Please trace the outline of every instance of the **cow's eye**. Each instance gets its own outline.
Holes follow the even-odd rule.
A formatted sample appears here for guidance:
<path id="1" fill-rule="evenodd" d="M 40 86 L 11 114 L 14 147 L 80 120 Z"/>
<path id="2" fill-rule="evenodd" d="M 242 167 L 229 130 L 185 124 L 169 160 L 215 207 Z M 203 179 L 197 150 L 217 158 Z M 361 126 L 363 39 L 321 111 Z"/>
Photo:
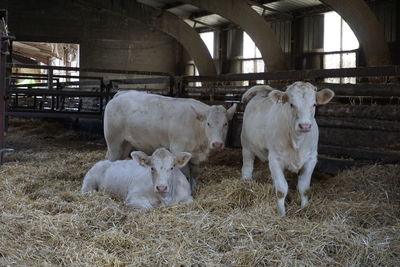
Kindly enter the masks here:
<path id="1" fill-rule="evenodd" d="M 313 107 L 316 107 L 318 105 L 315 103 L 314 102 Z"/>
<path id="2" fill-rule="evenodd" d="M 210 127 L 210 123 L 206 123 L 208 124 L 206 125 Z"/>
<path id="3" fill-rule="evenodd" d="M 228 124 L 226 123 L 224 124 L 225 128 Z"/>
<path id="4" fill-rule="evenodd" d="M 290 107 L 292 108 L 296 107 L 292 104 L 290 104 Z"/>
<path id="5" fill-rule="evenodd" d="M 152 167 L 151 166 L 151 171 L 154 172 L 156 170 Z"/>
<path id="6" fill-rule="evenodd" d="M 170 170 L 173 170 L 173 167 L 171 167 Z"/>

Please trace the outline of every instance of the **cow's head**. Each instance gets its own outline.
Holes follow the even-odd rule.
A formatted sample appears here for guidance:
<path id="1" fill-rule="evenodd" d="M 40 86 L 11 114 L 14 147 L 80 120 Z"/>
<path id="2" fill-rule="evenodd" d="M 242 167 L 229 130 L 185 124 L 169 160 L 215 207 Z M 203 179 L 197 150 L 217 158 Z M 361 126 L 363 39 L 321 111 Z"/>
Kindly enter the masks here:
<path id="1" fill-rule="evenodd" d="M 187 152 L 181 152 L 176 155 L 172 154 L 171 152 L 164 148 L 158 148 L 151 156 L 147 156 L 144 152 L 139 151 L 135 151 L 131 153 L 131 157 L 138 162 L 142 166 L 151 168 L 151 172 L 153 181 L 154 192 L 158 193 L 163 199 L 167 199 L 171 198 L 173 190 L 174 182 L 173 182 L 176 176 L 179 175 L 180 170 L 179 169 L 185 166 L 189 161 L 191 157 L 191 154 Z"/>
<path id="2" fill-rule="evenodd" d="M 271 99 L 280 103 L 284 104 L 288 112 L 292 128 L 299 133 L 307 132 L 311 131 L 312 123 L 315 113 L 315 107 L 318 105 L 327 104 L 334 96 L 334 92 L 329 89 L 324 89 L 317 92 L 315 86 L 307 82 L 299 82 L 294 83 L 287 87 L 286 92 L 282 92 L 277 90 L 272 91 L 269 95 Z"/>
<path id="3" fill-rule="evenodd" d="M 209 149 L 214 150 L 220 150 L 224 148 L 225 141 L 228 129 L 228 122 L 232 119 L 234 114 L 236 110 L 237 104 L 233 104 L 227 111 L 223 106 L 218 106 L 214 105 L 209 107 L 205 116 L 203 116 L 205 130 L 205 134 L 209 145 Z"/>

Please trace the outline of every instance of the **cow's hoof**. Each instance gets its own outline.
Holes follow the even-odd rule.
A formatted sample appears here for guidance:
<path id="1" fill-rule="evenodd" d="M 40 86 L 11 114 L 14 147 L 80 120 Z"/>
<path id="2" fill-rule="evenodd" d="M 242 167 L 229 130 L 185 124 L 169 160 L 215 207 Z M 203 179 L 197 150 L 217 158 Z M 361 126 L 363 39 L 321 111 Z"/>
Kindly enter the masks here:
<path id="1" fill-rule="evenodd" d="M 197 180 L 193 178 L 189 179 L 189 180 L 191 191 L 194 191 L 197 187 Z"/>

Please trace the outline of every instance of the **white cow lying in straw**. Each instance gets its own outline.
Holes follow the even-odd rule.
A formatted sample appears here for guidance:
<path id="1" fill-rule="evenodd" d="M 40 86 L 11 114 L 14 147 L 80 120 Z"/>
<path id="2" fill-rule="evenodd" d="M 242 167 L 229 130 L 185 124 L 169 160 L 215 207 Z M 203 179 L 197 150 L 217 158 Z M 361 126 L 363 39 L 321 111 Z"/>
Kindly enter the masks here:
<path id="1" fill-rule="evenodd" d="M 284 169 L 299 173 L 298 182 L 298 190 L 300 194 L 302 208 L 308 203 L 308 193 L 312 173 L 317 161 L 318 127 L 314 117 L 316 105 L 328 103 L 334 97 L 334 92 L 329 89 L 324 89 L 318 92 L 312 84 L 303 82 L 296 82 L 286 88 L 286 92 L 275 90 L 268 86 L 255 86 L 248 90 L 242 97 L 242 102 L 247 104 L 244 114 L 241 137 L 243 161 L 242 172 L 242 178 L 249 181 L 252 177 L 253 167 L 255 155 L 263 161 L 268 160 L 273 182 L 277 193 L 279 214 L 283 216 L 286 214 L 284 202 L 288 191 L 288 185 L 284 175 Z"/>
<path id="2" fill-rule="evenodd" d="M 207 159 L 210 150 L 219 150 L 223 148 L 228 128 L 228 121 L 232 119 L 236 108 L 236 104 L 227 110 L 222 106 L 209 106 L 199 101 L 192 99 L 185 99 L 168 97 L 134 91 L 119 93 L 107 104 L 104 115 L 104 133 L 108 148 L 107 159 L 111 161 L 125 159 L 132 150 L 139 150 L 149 154 L 159 147 L 166 147 L 173 153 L 186 151 L 192 154 L 191 163 L 196 166 Z M 184 173 L 189 176 L 190 172 Z"/>
<path id="3" fill-rule="evenodd" d="M 131 152 L 132 160 L 121 160 L 113 162 L 106 160 L 98 162 L 89 170 L 84 179 L 82 188 L 82 192 L 97 190 L 104 190 L 118 195 L 125 199 L 126 204 L 142 209 L 150 209 L 162 205 L 171 205 L 183 202 L 189 203 L 193 201 L 191 194 L 190 186 L 186 178 L 180 170 L 180 168 L 184 167 L 191 158 L 191 154 L 186 152 L 179 153 L 175 156 L 165 148 L 159 148 L 151 156 L 147 156 L 144 152 L 139 151 Z"/>

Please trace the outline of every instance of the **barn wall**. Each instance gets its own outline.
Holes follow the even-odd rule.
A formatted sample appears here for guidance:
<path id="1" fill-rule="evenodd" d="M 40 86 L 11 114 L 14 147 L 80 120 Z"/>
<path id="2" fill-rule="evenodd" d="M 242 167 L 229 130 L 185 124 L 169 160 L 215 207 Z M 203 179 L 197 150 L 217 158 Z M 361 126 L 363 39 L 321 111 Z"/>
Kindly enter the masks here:
<path id="1" fill-rule="evenodd" d="M 400 64 L 400 5 L 400 1 L 390 0 L 380 1 L 370 2 L 369 5 L 376 16 L 378 20 L 381 24 L 383 28 L 386 42 L 388 42 L 389 48 L 392 56 L 392 60 L 394 64 Z"/>
<path id="2" fill-rule="evenodd" d="M 134 20 L 128 19 L 122 15 L 117 13 L 104 12 L 100 9 L 94 8 L 79 4 L 79 1 L 64 1 L 58 0 L 48 1 L 1 1 L 1 7 L 9 10 L 9 28 L 19 41 L 27 41 L 80 43 L 81 66 L 95 68 L 111 68 L 137 70 L 158 71 L 175 73 L 181 52 L 181 47 L 173 38 L 163 33 Z"/>
<path id="3" fill-rule="evenodd" d="M 142 39 L 134 40 L 93 39 L 83 40 L 80 49 L 80 67 L 115 69 L 128 70 L 155 71 L 175 73 L 177 61 L 175 54 L 179 52 L 177 44 L 162 34 L 154 33 L 142 35 Z M 141 31 L 138 32 L 138 36 L 141 32 Z"/>

